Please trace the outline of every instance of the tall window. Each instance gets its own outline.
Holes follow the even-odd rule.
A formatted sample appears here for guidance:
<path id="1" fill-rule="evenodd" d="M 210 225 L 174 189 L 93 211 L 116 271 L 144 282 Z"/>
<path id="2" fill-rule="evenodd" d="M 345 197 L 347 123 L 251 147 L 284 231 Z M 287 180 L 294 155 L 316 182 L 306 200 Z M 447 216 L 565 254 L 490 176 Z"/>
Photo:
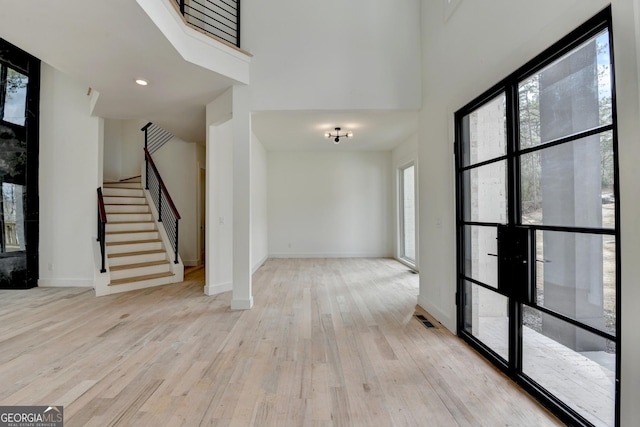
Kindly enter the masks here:
<path id="1" fill-rule="evenodd" d="M 458 277 L 458 333 L 571 425 L 617 426 L 616 405 L 619 374 L 619 292 L 620 286 L 619 211 L 615 101 L 610 9 L 606 10 L 456 113 Z"/>
<path id="2" fill-rule="evenodd" d="M 416 265 L 416 212 L 415 171 L 415 164 L 412 163 L 407 165 L 399 170 L 400 180 L 400 249 L 399 254 L 400 258 L 414 266 Z"/>
<path id="3" fill-rule="evenodd" d="M 0 38 L 0 188 L 1 192 L 0 203 L 0 288 L 29 288 L 37 285 L 38 269 L 38 158 L 40 61 Z"/>

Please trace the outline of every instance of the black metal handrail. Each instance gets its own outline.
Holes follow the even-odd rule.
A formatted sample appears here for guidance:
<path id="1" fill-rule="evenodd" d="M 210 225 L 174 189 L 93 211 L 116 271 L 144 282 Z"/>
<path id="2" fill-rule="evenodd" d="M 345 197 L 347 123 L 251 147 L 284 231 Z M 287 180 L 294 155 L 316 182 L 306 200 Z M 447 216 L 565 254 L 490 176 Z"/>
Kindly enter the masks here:
<path id="1" fill-rule="evenodd" d="M 100 186 L 97 190 L 98 207 L 97 224 L 97 232 L 98 236 L 96 240 L 100 242 L 101 256 L 101 266 L 100 273 L 106 273 L 105 260 L 105 243 L 106 231 L 107 217 L 103 198 L 102 189 Z"/>
<path id="2" fill-rule="evenodd" d="M 145 146 L 144 150 L 145 156 L 145 170 L 146 180 L 145 187 L 149 192 L 158 212 L 158 221 L 163 224 L 168 237 L 173 244 L 175 258 L 174 263 L 179 263 L 178 258 L 178 253 L 179 221 L 181 218 L 149 152 Z"/>
<path id="3" fill-rule="evenodd" d="M 237 47 L 240 47 L 240 0 L 176 0 L 180 12 L 189 24 L 201 30 L 225 41 Z"/>

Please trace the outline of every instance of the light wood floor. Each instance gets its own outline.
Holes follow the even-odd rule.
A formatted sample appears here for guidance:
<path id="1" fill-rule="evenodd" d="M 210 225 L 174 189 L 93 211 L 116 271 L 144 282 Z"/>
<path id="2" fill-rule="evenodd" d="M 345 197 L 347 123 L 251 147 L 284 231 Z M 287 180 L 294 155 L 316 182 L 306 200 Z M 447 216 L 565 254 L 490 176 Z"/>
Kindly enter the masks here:
<path id="1" fill-rule="evenodd" d="M 254 275 L 254 309 L 247 311 L 230 311 L 230 292 L 214 297 L 203 296 L 203 270 L 187 272 L 184 283 L 97 298 L 89 288 L 37 288 L 26 291 L 0 291 L 0 405 L 64 405 L 65 426 L 378 426 L 556 426 L 561 424 L 460 340 L 441 328 L 427 329 L 413 317 L 418 290 L 417 277 L 396 261 L 378 259 L 270 260 Z"/>

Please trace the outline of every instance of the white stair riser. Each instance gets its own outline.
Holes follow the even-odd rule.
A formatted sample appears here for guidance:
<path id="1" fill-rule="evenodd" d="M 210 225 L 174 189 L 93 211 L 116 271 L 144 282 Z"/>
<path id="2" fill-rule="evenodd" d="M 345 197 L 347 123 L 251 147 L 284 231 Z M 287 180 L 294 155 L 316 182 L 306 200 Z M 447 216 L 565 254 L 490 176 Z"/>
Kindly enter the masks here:
<path id="1" fill-rule="evenodd" d="M 157 261 L 166 260 L 167 258 L 166 253 L 162 252 L 160 253 L 146 254 L 140 255 L 122 256 L 109 258 L 109 265 L 110 267 L 140 263 Z"/>
<path id="2" fill-rule="evenodd" d="M 123 284 L 115 286 L 106 286 L 106 289 L 96 289 L 96 296 L 99 296 L 112 294 L 125 292 L 133 290 L 143 289 L 158 286 L 164 285 L 177 282 L 176 277 L 174 276 L 168 276 L 170 277 L 165 277 Z"/>
<path id="3" fill-rule="evenodd" d="M 149 240 L 158 238 L 158 231 L 150 231 L 142 233 L 136 233 L 114 234 L 106 234 L 106 243 L 115 242 L 121 242 L 141 240 Z"/>
<path id="4" fill-rule="evenodd" d="M 147 204 L 146 198 L 142 197 L 138 197 L 120 196 L 116 197 L 108 196 L 104 196 L 103 199 L 105 204 L 122 204 L 143 205 Z"/>
<path id="5" fill-rule="evenodd" d="M 106 213 L 113 213 L 117 212 L 128 213 L 145 213 L 150 211 L 147 205 L 105 205 L 105 209 Z"/>
<path id="6" fill-rule="evenodd" d="M 144 251 L 162 249 L 162 242 L 152 242 L 150 243 L 122 244 L 120 245 L 106 246 L 107 254 Z"/>
<path id="7" fill-rule="evenodd" d="M 109 232 L 128 231 L 151 230 L 156 230 L 155 223 L 151 222 L 136 222 L 120 224 L 113 222 L 106 224 L 106 231 Z"/>
<path id="8" fill-rule="evenodd" d="M 115 196 L 138 197 L 143 197 L 144 193 L 142 189 L 138 188 L 137 189 L 129 188 L 103 188 L 103 197 Z"/>
<path id="9" fill-rule="evenodd" d="M 103 185 L 106 187 L 128 188 L 141 188 L 141 183 L 139 182 L 121 182 L 117 183 L 104 183 Z"/>
<path id="10" fill-rule="evenodd" d="M 149 221 L 153 220 L 153 219 L 150 213 L 119 213 L 117 214 L 107 214 L 107 219 L 108 223 L 111 222 L 121 222 L 142 221 Z"/>
<path id="11" fill-rule="evenodd" d="M 145 275 L 162 273 L 169 272 L 170 268 L 169 263 L 165 264 L 152 266 L 141 267 L 123 270 L 110 271 L 110 277 L 112 281 L 115 280 Z"/>

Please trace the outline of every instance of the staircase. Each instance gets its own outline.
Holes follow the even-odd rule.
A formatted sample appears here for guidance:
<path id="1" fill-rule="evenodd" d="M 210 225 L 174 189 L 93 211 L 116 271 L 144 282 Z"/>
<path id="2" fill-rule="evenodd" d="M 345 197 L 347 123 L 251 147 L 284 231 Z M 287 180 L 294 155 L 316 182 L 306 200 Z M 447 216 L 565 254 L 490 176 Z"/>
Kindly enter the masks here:
<path id="1" fill-rule="evenodd" d="M 174 274 L 175 265 L 170 261 L 172 254 L 167 253 L 151 209 L 148 203 L 139 178 L 117 182 L 106 182 L 103 187 L 104 202 L 107 218 L 105 239 L 106 245 L 107 263 L 109 267 L 110 281 L 106 289 L 96 289 L 96 296 L 173 283 L 182 279 L 182 274 Z"/>

